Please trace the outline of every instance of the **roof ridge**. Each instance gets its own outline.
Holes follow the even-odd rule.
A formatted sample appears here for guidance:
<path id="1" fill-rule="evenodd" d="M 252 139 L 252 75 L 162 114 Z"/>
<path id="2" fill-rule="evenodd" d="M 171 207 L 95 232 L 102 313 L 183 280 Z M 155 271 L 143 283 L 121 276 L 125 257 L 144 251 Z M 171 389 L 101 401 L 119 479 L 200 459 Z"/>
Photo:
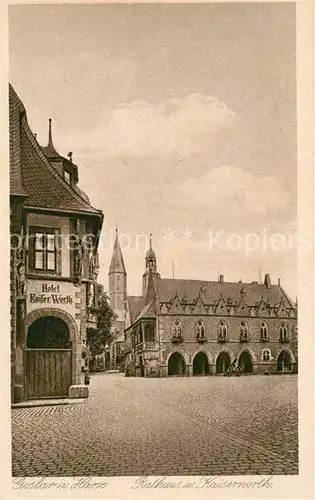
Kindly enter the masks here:
<path id="1" fill-rule="evenodd" d="M 184 282 L 184 281 L 208 283 L 216 283 L 220 285 L 230 284 L 249 285 L 258 285 L 263 287 L 266 288 L 264 284 L 263 283 L 253 282 L 247 282 L 241 281 L 243 282 L 235 281 L 226 281 L 222 282 L 215 280 L 192 279 L 188 278 L 161 278 L 160 282 L 161 281 L 180 281 Z M 278 287 L 278 285 L 272 283 L 271 287 Z"/>

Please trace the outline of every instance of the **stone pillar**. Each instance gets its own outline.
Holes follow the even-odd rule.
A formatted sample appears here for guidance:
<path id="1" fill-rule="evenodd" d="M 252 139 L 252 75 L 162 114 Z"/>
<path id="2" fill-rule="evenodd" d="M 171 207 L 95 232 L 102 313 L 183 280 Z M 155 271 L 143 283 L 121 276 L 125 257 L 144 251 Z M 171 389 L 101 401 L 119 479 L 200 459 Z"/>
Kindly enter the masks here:
<path id="1" fill-rule="evenodd" d="M 193 366 L 192 364 L 188 364 L 186 370 L 186 375 L 189 376 L 193 376 Z"/>
<path id="2" fill-rule="evenodd" d="M 162 364 L 160 366 L 160 377 L 167 377 L 168 375 L 168 365 Z"/>

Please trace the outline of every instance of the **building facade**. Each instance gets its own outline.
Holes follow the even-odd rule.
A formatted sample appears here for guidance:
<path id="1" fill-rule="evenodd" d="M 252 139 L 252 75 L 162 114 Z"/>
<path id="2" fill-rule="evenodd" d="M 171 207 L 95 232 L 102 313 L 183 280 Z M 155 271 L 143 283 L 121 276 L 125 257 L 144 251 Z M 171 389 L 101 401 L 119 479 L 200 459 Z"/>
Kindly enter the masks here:
<path id="1" fill-rule="evenodd" d="M 151 244 L 146 256 L 145 271 L 143 278 L 143 293 L 141 297 L 128 297 L 125 334 L 126 376 L 158 377 L 226 374 L 236 369 L 245 374 L 297 373 L 298 365 L 297 304 L 293 303 L 282 288 L 279 279 L 277 285 L 272 285 L 269 274 L 265 276 L 264 283 L 225 282 L 222 274 L 218 281 L 207 281 L 161 278 L 157 270 L 156 257 Z"/>
<path id="2" fill-rule="evenodd" d="M 11 85 L 9 91 L 10 133 L 10 220 L 11 242 L 10 259 L 11 339 L 11 395 L 14 402 L 35 399 L 61 397 L 86 397 L 88 393 L 86 372 L 87 368 L 86 329 L 97 327 L 93 310 L 97 301 L 98 243 L 103 220 L 102 212 L 92 207 L 87 196 L 78 186 L 78 168 L 72 161 L 72 152 L 65 159 L 54 149 L 50 119 L 49 124 L 48 146 L 42 148 L 28 125 L 25 107 Z"/>

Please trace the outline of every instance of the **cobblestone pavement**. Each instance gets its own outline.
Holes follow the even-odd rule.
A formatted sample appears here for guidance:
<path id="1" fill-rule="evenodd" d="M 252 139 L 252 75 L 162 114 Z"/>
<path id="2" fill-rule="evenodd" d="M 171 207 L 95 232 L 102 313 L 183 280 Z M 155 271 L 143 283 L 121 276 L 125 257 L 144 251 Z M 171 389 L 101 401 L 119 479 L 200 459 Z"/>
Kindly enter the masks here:
<path id="1" fill-rule="evenodd" d="M 90 397 L 84 404 L 16 409 L 12 411 L 13 476 L 56 476 L 187 475 L 215 475 L 298 474 L 298 419 L 297 376 L 248 376 L 236 378 L 214 377 L 200 377 L 153 379 L 126 378 L 121 374 L 98 374 L 91 378 Z"/>

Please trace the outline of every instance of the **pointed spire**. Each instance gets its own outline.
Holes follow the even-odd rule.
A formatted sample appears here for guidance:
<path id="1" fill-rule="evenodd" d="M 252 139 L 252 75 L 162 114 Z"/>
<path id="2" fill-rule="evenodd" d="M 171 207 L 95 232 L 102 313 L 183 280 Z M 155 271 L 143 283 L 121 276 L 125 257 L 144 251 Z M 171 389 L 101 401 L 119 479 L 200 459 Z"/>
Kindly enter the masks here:
<path id="1" fill-rule="evenodd" d="M 112 257 L 110 266 L 109 273 L 110 274 L 114 272 L 121 272 L 126 273 L 124 262 L 121 249 L 119 239 L 118 228 L 116 225 L 116 232 L 115 230 L 116 235 L 114 244 Z"/>
<path id="2" fill-rule="evenodd" d="M 152 251 L 152 233 L 150 233 L 149 238 L 149 246 Z"/>
<path id="3" fill-rule="evenodd" d="M 52 124 L 52 120 L 53 119 L 49 118 L 49 125 L 48 142 L 48 146 L 53 147 L 55 146 L 53 146 L 52 135 L 52 127 L 51 122 Z"/>

